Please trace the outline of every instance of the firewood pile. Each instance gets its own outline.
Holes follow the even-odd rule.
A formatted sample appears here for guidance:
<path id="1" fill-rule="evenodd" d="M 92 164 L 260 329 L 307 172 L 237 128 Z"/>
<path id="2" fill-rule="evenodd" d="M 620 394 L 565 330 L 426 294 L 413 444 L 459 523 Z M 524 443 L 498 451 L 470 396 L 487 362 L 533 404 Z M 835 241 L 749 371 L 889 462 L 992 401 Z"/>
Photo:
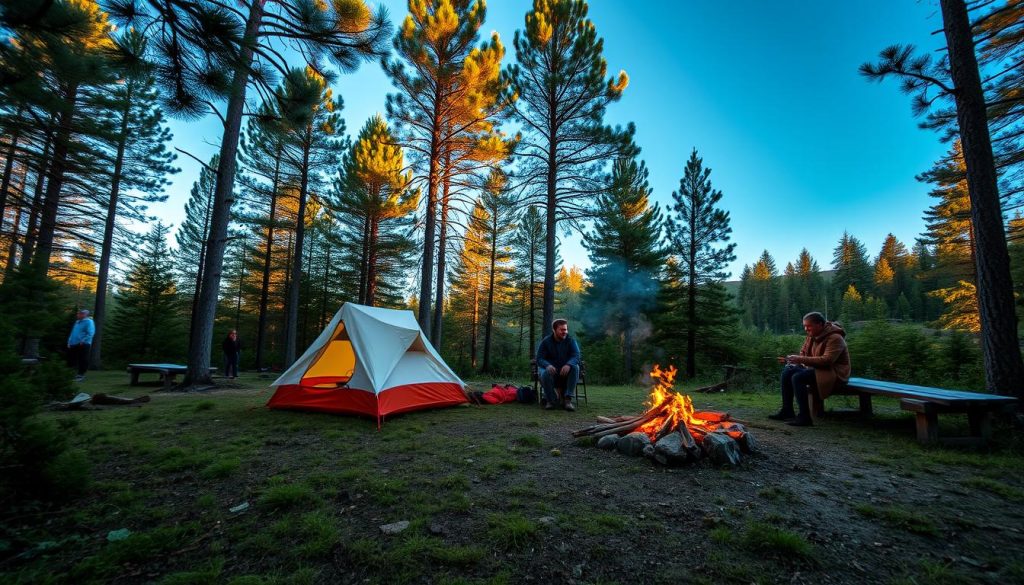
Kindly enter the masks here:
<path id="1" fill-rule="evenodd" d="M 599 448 L 618 451 L 631 456 L 643 455 L 663 465 L 683 465 L 706 459 L 717 465 L 737 465 L 741 459 L 741 453 L 751 453 L 756 449 L 753 437 L 741 422 L 733 419 L 729 413 L 710 411 L 695 411 L 690 397 L 672 390 L 677 370 L 672 366 L 665 370 L 656 365 L 650 375 L 656 383 L 651 392 L 649 408 L 638 416 L 597 417 L 597 424 L 573 432 L 574 437 L 595 437 Z"/>

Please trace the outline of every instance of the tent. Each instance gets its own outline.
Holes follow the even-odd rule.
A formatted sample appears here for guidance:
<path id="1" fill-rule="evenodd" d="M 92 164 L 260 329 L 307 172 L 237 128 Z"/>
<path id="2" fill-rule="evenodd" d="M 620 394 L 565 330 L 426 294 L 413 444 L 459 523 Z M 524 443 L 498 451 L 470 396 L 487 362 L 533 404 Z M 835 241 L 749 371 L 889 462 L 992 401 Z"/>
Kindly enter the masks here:
<path id="1" fill-rule="evenodd" d="M 382 417 L 395 413 L 465 403 L 467 399 L 462 381 L 446 364 L 425 337 L 412 312 L 345 303 L 320 335 L 301 357 L 272 384 L 277 390 L 268 403 L 269 408 L 364 414 L 376 417 L 379 425 Z"/>

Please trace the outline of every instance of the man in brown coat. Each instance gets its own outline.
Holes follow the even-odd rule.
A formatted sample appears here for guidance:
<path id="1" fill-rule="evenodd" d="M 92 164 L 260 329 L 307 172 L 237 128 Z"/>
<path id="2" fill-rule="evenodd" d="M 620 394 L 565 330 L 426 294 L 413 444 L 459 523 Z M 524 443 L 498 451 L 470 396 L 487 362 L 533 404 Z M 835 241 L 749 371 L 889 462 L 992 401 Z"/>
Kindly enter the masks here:
<path id="1" fill-rule="evenodd" d="M 822 400 L 831 395 L 837 383 L 844 383 L 849 380 L 851 369 L 849 353 L 845 340 L 845 331 L 836 323 L 828 322 L 821 313 L 813 312 L 803 316 L 803 326 L 807 335 L 799 354 L 778 358 L 780 362 L 786 364 L 781 376 L 781 390 L 783 402 L 781 411 L 768 417 L 777 420 L 786 420 L 792 426 L 812 426 L 808 401 L 809 392 L 817 392 Z M 794 395 L 797 400 L 799 411 L 794 414 L 793 405 Z"/>

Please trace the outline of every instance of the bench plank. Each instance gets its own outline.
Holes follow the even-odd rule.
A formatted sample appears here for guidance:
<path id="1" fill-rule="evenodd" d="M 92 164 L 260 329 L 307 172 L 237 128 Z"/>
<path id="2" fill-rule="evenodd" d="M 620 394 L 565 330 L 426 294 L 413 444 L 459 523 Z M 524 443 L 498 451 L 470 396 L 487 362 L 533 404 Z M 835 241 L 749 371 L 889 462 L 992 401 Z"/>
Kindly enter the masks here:
<path id="1" fill-rule="evenodd" d="M 900 398 L 908 397 L 946 404 L 958 402 L 985 404 L 1012 404 L 1018 401 L 1013 397 L 956 390 L 950 390 L 859 378 L 851 378 L 847 384 L 847 388 L 860 392 L 864 392 Z"/>

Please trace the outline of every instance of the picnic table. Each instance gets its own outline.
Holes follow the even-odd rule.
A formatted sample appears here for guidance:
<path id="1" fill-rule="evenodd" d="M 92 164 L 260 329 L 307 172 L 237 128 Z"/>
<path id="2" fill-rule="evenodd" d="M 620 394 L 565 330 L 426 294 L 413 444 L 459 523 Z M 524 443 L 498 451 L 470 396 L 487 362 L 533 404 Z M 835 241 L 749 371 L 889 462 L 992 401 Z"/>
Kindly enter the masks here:
<path id="1" fill-rule="evenodd" d="M 901 409 L 915 413 L 918 440 L 923 443 L 934 443 L 940 440 L 938 432 L 938 415 L 952 413 L 967 414 L 970 435 L 966 437 L 943 438 L 941 442 L 957 444 L 983 444 L 991 438 L 991 414 L 1015 405 L 1018 401 L 1015 397 L 938 388 L 852 377 L 847 384 L 837 390 L 834 394 L 859 396 L 861 414 L 869 417 L 872 413 L 871 398 L 875 395 L 899 398 Z M 811 410 L 817 417 L 824 413 L 823 401 L 815 394 Z"/>
<path id="2" fill-rule="evenodd" d="M 159 375 L 165 390 L 170 389 L 173 385 L 178 374 L 185 374 L 187 371 L 187 365 L 160 363 L 152 364 L 129 364 L 127 370 L 130 375 L 130 385 L 135 386 L 140 384 L 139 379 L 140 374 L 145 373 L 155 373 Z M 216 371 L 217 367 L 209 367 L 211 373 Z"/>

